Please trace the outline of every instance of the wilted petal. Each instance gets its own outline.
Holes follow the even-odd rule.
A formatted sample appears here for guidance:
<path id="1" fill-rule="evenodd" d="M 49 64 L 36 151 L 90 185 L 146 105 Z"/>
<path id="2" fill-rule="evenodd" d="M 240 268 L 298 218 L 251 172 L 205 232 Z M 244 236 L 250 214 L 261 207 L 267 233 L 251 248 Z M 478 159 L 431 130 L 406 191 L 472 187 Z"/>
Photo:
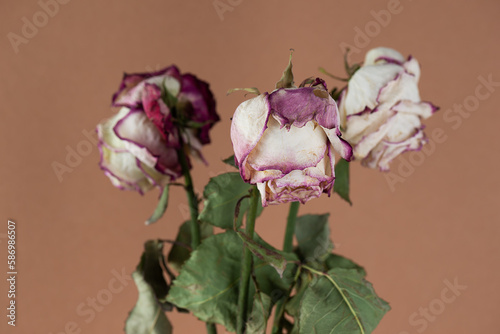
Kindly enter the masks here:
<path id="1" fill-rule="evenodd" d="M 245 177 L 244 167 L 244 163 L 247 157 L 260 140 L 267 126 L 267 122 L 270 113 L 270 109 L 267 92 L 265 93 L 241 103 L 236 110 L 233 116 L 231 127 L 231 138 L 235 154 L 235 158 L 244 179 L 248 180 L 249 175 Z"/>
<path id="2" fill-rule="evenodd" d="M 356 159 L 361 159 L 367 156 L 373 148 L 374 148 L 382 141 L 389 131 L 394 124 L 396 124 L 397 119 L 397 115 L 395 114 L 389 118 L 386 122 L 379 127 L 373 132 L 369 133 L 362 138 L 354 147 L 354 155 Z"/>
<path id="3" fill-rule="evenodd" d="M 284 175 L 296 169 L 302 170 L 308 167 L 316 166 L 323 158 L 325 153 L 327 139 L 325 133 L 321 127 L 316 126 L 314 122 L 309 122 L 300 128 L 292 126 L 288 129 L 281 129 L 278 121 L 271 117 L 268 121 L 266 130 L 258 143 L 251 152 L 248 157 L 247 163 L 254 169 L 258 171 L 271 170 L 280 170 Z"/>
<path id="4" fill-rule="evenodd" d="M 367 108 L 372 110 L 376 108 L 378 104 L 377 98 L 381 89 L 390 81 L 394 79 L 399 72 L 401 72 L 402 67 L 394 64 L 388 64 L 383 66 L 376 65 L 364 66 L 356 72 L 350 80 L 348 85 L 348 89 L 345 96 L 342 100 L 340 106 L 340 112 L 344 117 L 362 112 Z"/>
<path id="5" fill-rule="evenodd" d="M 410 56 L 408 60 L 403 65 L 404 68 L 406 72 L 414 76 L 417 82 L 419 82 L 418 81 L 420 77 L 420 66 L 417 60 L 414 58 Z"/>
<path id="6" fill-rule="evenodd" d="M 128 114 L 117 122 L 114 128 L 114 131 L 117 137 L 124 141 L 124 145 L 127 150 L 148 166 L 157 170 L 162 173 L 166 173 L 175 177 L 179 177 L 181 173 L 176 150 L 170 147 L 167 147 L 159 131 L 156 127 L 148 118 L 143 111 L 135 110 L 130 110 Z"/>
<path id="7" fill-rule="evenodd" d="M 393 105 L 397 103 L 402 100 L 407 100 L 411 101 L 416 102 L 420 101 L 420 98 L 418 88 L 418 82 L 414 76 L 405 72 L 402 72 L 393 80 L 389 82 L 381 89 L 377 98 L 377 103 L 387 103 Z"/>
<path id="8" fill-rule="evenodd" d="M 402 100 L 395 104 L 392 109 L 400 113 L 410 114 L 419 116 L 425 119 L 429 117 L 435 113 L 439 108 L 435 106 L 429 102 L 415 102 L 407 100 Z"/>
<path id="9" fill-rule="evenodd" d="M 338 128 L 330 129 L 322 127 L 329 140 L 330 143 L 335 151 L 339 153 L 341 157 L 348 161 L 351 161 L 353 155 L 353 151 L 351 145 L 345 139 L 341 138 L 341 133 Z"/>
<path id="10" fill-rule="evenodd" d="M 256 184 L 261 194 L 262 202 L 262 206 L 298 201 L 305 203 L 311 199 L 319 197 L 322 193 L 326 192 L 329 193 L 333 185 L 333 177 L 324 176 L 320 178 L 308 176 L 308 170 L 295 170 L 281 178 Z"/>
<path id="11" fill-rule="evenodd" d="M 367 53 L 364 66 L 356 72 L 350 80 L 347 89 L 342 92 L 339 106 L 344 130 L 344 138 L 353 145 L 355 158 L 362 159 L 362 164 L 369 167 L 377 167 L 383 170 L 388 170 L 390 161 L 403 152 L 409 150 L 419 149 L 426 141 L 422 128 L 421 121 L 434 113 L 438 108 L 428 102 L 421 102 L 418 87 L 418 82 L 420 75 L 420 66 L 417 60 L 410 56 L 406 61 L 397 51 L 386 48 L 376 48 Z"/>
<path id="12" fill-rule="evenodd" d="M 120 95 L 113 104 L 113 106 L 122 106 L 134 109 L 141 107 L 142 100 L 146 85 L 155 85 L 159 87 L 165 86 L 173 96 L 177 96 L 180 90 L 180 82 L 176 78 L 169 76 L 155 76 L 142 81 L 135 86 Z"/>
<path id="13" fill-rule="evenodd" d="M 383 63 L 392 63 L 397 65 L 401 65 L 405 62 L 405 58 L 397 51 L 393 49 L 384 47 L 379 47 L 369 50 L 365 56 L 364 65 L 365 66 Z"/>
<path id="14" fill-rule="evenodd" d="M 304 126 L 308 121 L 314 120 L 326 127 L 331 128 L 337 127 L 339 123 L 337 107 L 334 100 L 330 96 L 326 90 L 322 88 L 306 87 L 293 89 L 280 89 L 276 90 L 269 95 L 269 99 L 271 108 L 272 115 L 280 122 L 281 127 L 293 125 L 300 128 Z"/>
<path id="15" fill-rule="evenodd" d="M 378 168 L 383 171 L 388 171 L 390 162 L 401 154 L 407 151 L 411 151 L 420 150 L 423 145 L 428 142 L 422 129 L 418 129 L 410 138 L 399 142 L 382 141 L 375 149 L 371 151 L 369 156 L 362 160 L 362 165 L 372 168 Z"/>
<path id="16" fill-rule="evenodd" d="M 180 76 L 179 69 L 175 66 L 171 66 L 154 72 L 137 73 L 129 74 L 125 73 L 119 88 L 118 91 L 113 94 L 112 102 L 113 106 L 125 106 L 131 108 L 135 108 L 141 100 L 140 90 L 135 90 L 135 92 L 131 93 L 131 89 L 135 87 L 140 83 L 146 81 L 150 83 L 162 83 L 162 77 L 170 77 L 176 80 L 179 87 Z"/>
<path id="17" fill-rule="evenodd" d="M 347 141 L 353 144 L 357 143 L 367 134 L 376 131 L 391 117 L 397 112 L 395 110 L 391 110 L 391 106 L 386 104 L 381 104 L 373 111 L 369 110 L 366 112 L 356 115 L 352 115 L 347 118 L 346 129 L 343 134 Z"/>
<path id="18" fill-rule="evenodd" d="M 214 123 L 218 122 L 220 119 L 215 110 L 215 100 L 212 93 L 209 88 L 209 84 L 199 79 L 195 76 L 191 74 L 186 74 L 182 76 L 182 87 L 178 97 L 181 102 L 189 102 L 190 106 L 188 109 L 189 119 L 195 122 L 207 123 L 198 130 L 198 138 L 202 145 L 210 143 L 209 131 L 213 127 Z"/>
<path id="19" fill-rule="evenodd" d="M 167 175 L 160 173 L 145 166 L 132 154 L 126 148 L 126 143 L 114 134 L 113 129 L 120 120 L 127 115 L 129 111 L 127 108 L 123 108 L 119 113 L 107 120 L 97 126 L 97 130 L 99 141 L 98 146 L 100 153 L 100 160 L 99 164 L 101 168 L 111 181 L 114 186 L 124 190 L 134 190 L 143 193 L 155 185 L 163 185 L 170 179 Z"/>

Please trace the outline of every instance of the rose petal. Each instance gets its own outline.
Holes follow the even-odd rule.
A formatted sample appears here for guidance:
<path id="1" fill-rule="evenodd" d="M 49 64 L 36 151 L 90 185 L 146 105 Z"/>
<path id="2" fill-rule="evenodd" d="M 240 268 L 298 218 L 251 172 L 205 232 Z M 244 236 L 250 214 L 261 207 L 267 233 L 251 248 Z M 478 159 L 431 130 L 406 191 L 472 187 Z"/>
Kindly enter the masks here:
<path id="1" fill-rule="evenodd" d="M 393 49 L 384 47 L 379 47 L 369 50 L 365 56 L 364 66 L 372 65 L 376 64 L 385 63 L 391 63 L 401 65 L 404 63 L 405 59 L 399 52 Z"/>
<path id="2" fill-rule="evenodd" d="M 186 74 L 182 76 L 182 87 L 178 97 L 180 102 L 187 101 L 191 104 L 189 119 L 195 122 L 203 123 L 207 123 L 198 130 L 198 138 L 202 144 L 210 144 L 209 131 L 215 123 L 221 120 L 215 110 L 215 100 L 211 91 L 210 92 L 209 84 L 199 79 L 195 76 L 191 74 Z"/>
<path id="3" fill-rule="evenodd" d="M 330 192 L 333 185 L 333 177 L 325 177 L 321 179 L 314 177 L 308 176 L 306 171 L 295 170 L 281 178 L 256 184 L 261 194 L 262 205 L 265 206 L 296 201 L 304 203 L 311 199 L 319 197 L 324 192 Z"/>
<path id="4" fill-rule="evenodd" d="M 127 115 L 117 122 L 113 129 L 117 137 L 124 141 L 125 148 L 131 153 L 148 166 L 155 169 L 160 172 L 168 174 L 174 177 L 179 177 L 181 173 L 176 150 L 167 146 L 156 126 L 149 120 L 145 113 L 139 110 L 130 110 Z"/>
<path id="5" fill-rule="evenodd" d="M 247 162 L 252 168 L 258 171 L 273 170 L 280 170 L 284 175 L 293 170 L 302 170 L 308 167 L 316 166 L 323 158 L 325 154 L 327 139 L 325 133 L 321 127 L 315 126 L 315 122 L 309 122 L 301 128 L 292 126 L 288 129 L 280 128 L 280 123 L 273 118 L 269 118 L 266 129 L 259 142 L 249 154 Z"/>
<path id="6" fill-rule="evenodd" d="M 414 102 L 407 100 L 401 100 L 391 108 L 399 113 L 404 113 L 416 115 L 421 117 L 425 119 L 429 117 L 436 112 L 439 108 L 435 106 L 429 102 Z"/>
<path id="7" fill-rule="evenodd" d="M 377 107 L 376 111 L 372 112 L 369 111 L 358 115 L 352 115 L 347 119 L 346 130 L 343 134 L 347 141 L 353 144 L 357 144 L 365 135 L 373 132 L 380 128 L 391 117 L 397 112 L 390 109 L 390 105 L 386 104 L 382 104 Z"/>
<path id="8" fill-rule="evenodd" d="M 370 133 L 370 132 L 361 139 L 354 147 L 354 155 L 356 159 L 361 159 L 367 156 L 373 148 L 377 146 L 387 134 L 393 125 L 396 124 L 397 119 L 397 115 L 395 114 L 391 117 L 382 125 L 375 131 Z"/>
<path id="9" fill-rule="evenodd" d="M 175 66 L 171 66 L 154 72 L 137 73 L 129 74 L 125 73 L 119 88 L 118 91 L 113 94 L 112 101 L 112 106 L 125 106 L 133 108 L 137 106 L 136 103 L 140 102 L 140 98 L 138 99 L 134 99 L 129 96 L 127 96 L 130 90 L 141 82 L 154 77 L 160 78 L 161 77 L 167 76 L 178 79 L 175 81 L 180 82 L 180 74 L 178 68 Z M 151 81 L 148 82 L 152 83 Z"/>
<path id="10" fill-rule="evenodd" d="M 334 100 L 331 98 L 326 90 L 321 88 L 307 87 L 292 89 L 280 89 L 276 90 L 269 95 L 272 116 L 280 122 L 281 127 L 293 125 L 300 128 L 310 121 L 314 120 L 326 127 L 331 128 L 337 127 L 339 123 L 337 107 Z"/>
<path id="11" fill-rule="evenodd" d="M 241 103 L 237 108 L 233 116 L 231 127 L 231 138 L 235 154 L 235 158 L 243 178 L 247 181 L 249 179 L 246 175 L 244 165 L 245 160 L 252 150 L 255 147 L 265 131 L 270 112 L 270 108 L 267 93 L 265 93 Z"/>
<path id="12" fill-rule="evenodd" d="M 135 86 L 130 89 L 119 96 L 113 104 L 113 106 L 124 106 L 133 109 L 139 108 L 141 106 L 143 94 L 145 90 L 146 84 L 153 85 L 160 87 L 164 86 L 173 96 L 177 96 L 180 90 L 180 82 L 176 78 L 169 76 L 156 76 L 144 80 L 139 83 Z"/>
<path id="13" fill-rule="evenodd" d="M 340 113 L 346 117 L 361 112 L 367 108 L 374 110 L 378 104 L 377 99 L 379 92 L 387 83 L 395 78 L 397 74 L 402 71 L 402 67 L 394 64 L 387 64 L 383 66 L 375 65 L 365 66 L 358 70 L 349 81 L 346 96 L 341 100 L 340 109 Z"/>
<path id="14" fill-rule="evenodd" d="M 388 82 L 385 86 L 381 88 L 377 98 L 377 102 L 382 103 L 387 103 L 393 105 L 397 103 L 402 100 L 407 100 L 415 102 L 420 102 L 420 97 L 418 87 L 418 81 L 415 76 L 405 72 L 401 72 L 395 79 Z"/>
<path id="15" fill-rule="evenodd" d="M 418 129 L 410 138 L 400 142 L 394 142 L 382 141 L 375 149 L 371 151 L 369 156 L 362 160 L 362 164 L 367 167 L 374 168 L 378 168 L 383 171 L 388 171 L 390 162 L 401 154 L 407 151 L 411 151 L 420 150 L 423 145 L 428 142 L 422 129 Z"/>

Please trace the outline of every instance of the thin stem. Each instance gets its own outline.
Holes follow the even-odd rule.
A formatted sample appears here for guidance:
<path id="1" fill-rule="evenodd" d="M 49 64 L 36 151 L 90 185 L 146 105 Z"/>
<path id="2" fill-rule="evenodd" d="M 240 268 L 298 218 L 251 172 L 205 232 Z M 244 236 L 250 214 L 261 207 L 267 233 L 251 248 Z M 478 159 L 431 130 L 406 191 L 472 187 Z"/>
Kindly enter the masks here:
<path id="1" fill-rule="evenodd" d="M 201 241 L 201 237 L 200 226 L 198 222 L 198 200 L 196 195 L 194 191 L 193 183 L 189 168 L 189 165 L 186 154 L 184 150 L 184 145 L 181 138 L 181 147 L 178 151 L 178 155 L 180 162 L 184 179 L 185 185 L 184 185 L 188 199 L 190 211 L 191 218 L 190 222 L 191 242 L 191 247 L 193 251 L 197 248 Z M 215 324 L 206 322 L 206 329 L 208 334 L 217 334 L 217 330 Z"/>
<path id="2" fill-rule="evenodd" d="M 342 78 L 334 75 L 324 69 L 325 68 L 320 67 L 319 70 L 321 72 L 324 74 L 329 76 L 337 80 L 346 82 L 350 79 L 344 78 Z"/>
<path id="3" fill-rule="evenodd" d="M 287 218 L 287 222 L 283 246 L 283 251 L 287 252 L 291 252 L 293 249 L 293 239 L 295 232 L 295 225 L 298 212 L 300 206 L 300 202 L 291 202 L 289 209 L 289 213 Z M 282 327 L 282 319 L 284 312 L 284 305 L 288 296 L 285 296 L 277 302 L 275 316 L 272 331 L 273 334 L 281 333 Z"/>
<path id="4" fill-rule="evenodd" d="M 242 271 L 240 279 L 238 302 L 237 332 L 239 334 L 245 333 L 246 321 L 247 320 L 249 293 L 249 286 L 252 269 L 252 252 L 247 248 L 244 249 Z M 247 215 L 246 228 L 246 232 L 249 237 L 253 239 L 254 232 L 257 209 L 259 198 L 257 188 L 253 187 L 250 200 L 250 207 Z"/>
<path id="5" fill-rule="evenodd" d="M 194 251 L 200 243 L 200 227 L 198 223 L 198 201 L 196 196 L 194 192 L 193 184 L 190 172 L 186 154 L 182 146 L 178 151 L 178 154 L 184 178 L 186 191 L 189 205 L 191 218 L 190 222 L 191 238 L 191 246 Z M 180 144 L 183 146 L 183 143 Z"/>
<path id="6" fill-rule="evenodd" d="M 286 252 L 291 252 L 293 249 L 293 239 L 295 231 L 295 223 L 297 216 L 300 204 L 300 202 L 292 202 L 290 205 L 285 234 L 283 246 L 283 251 Z"/>

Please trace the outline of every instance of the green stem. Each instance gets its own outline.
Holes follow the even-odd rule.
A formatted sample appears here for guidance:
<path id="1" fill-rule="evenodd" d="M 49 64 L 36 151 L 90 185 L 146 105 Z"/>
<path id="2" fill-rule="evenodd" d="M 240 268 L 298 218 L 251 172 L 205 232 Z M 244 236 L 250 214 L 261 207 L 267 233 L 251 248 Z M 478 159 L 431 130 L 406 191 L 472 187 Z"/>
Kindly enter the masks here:
<path id="1" fill-rule="evenodd" d="M 293 249 L 293 239 L 295 232 L 295 225 L 298 212 L 300 206 L 300 202 L 291 202 L 289 209 L 289 213 L 287 218 L 287 222 L 283 246 L 283 251 L 287 252 L 291 252 Z M 277 302 L 276 307 L 276 311 L 273 325 L 272 330 L 272 334 L 281 333 L 282 329 L 282 324 L 281 320 L 283 316 L 284 312 L 284 305 L 286 301 L 287 297 L 285 296 Z"/>
<path id="2" fill-rule="evenodd" d="M 192 178 L 189 170 L 189 166 L 186 154 L 183 148 L 178 150 L 178 154 L 184 178 L 185 183 L 185 187 L 188 199 L 189 206 L 191 218 L 190 222 L 191 238 L 191 244 L 192 250 L 195 250 L 200 243 L 200 227 L 198 223 L 198 201 L 194 191 Z M 183 143 L 180 144 L 183 146 Z"/>
<path id="3" fill-rule="evenodd" d="M 320 67 L 319 70 L 321 72 L 324 74 L 329 76 L 337 80 L 346 82 L 350 79 L 344 78 L 342 78 L 334 75 L 325 70 L 324 68 Z"/>
<path id="4" fill-rule="evenodd" d="M 215 325 L 216 324 L 210 323 L 206 323 L 206 329 L 208 334 L 217 334 L 217 329 Z"/>
<path id="5" fill-rule="evenodd" d="M 252 254 L 250 250 L 245 247 L 243 257 L 243 265 L 240 280 L 238 300 L 237 334 L 241 334 L 245 333 L 246 322 L 247 320 L 249 293 L 249 286 L 252 269 Z M 249 237 L 253 239 L 259 197 L 257 188 L 253 186 L 250 199 L 250 207 L 247 215 L 246 228 L 246 232 Z"/>
<path id="6" fill-rule="evenodd" d="M 198 217 L 199 213 L 198 208 L 198 200 L 196 195 L 194 191 L 193 183 L 189 168 L 189 165 L 186 154 L 184 150 L 182 140 L 181 142 L 181 149 L 178 150 L 178 155 L 180 162 L 184 179 L 186 192 L 187 194 L 191 218 L 190 222 L 191 240 L 191 247 L 193 252 L 197 248 L 201 241 L 201 237 L 200 226 L 198 222 Z M 217 330 L 215 324 L 206 322 L 206 329 L 208 334 L 217 334 Z"/>
<path id="7" fill-rule="evenodd" d="M 293 239 L 295 232 L 295 223 L 300 204 L 300 202 L 292 202 L 290 205 L 286 228 L 285 233 L 283 248 L 284 253 L 285 252 L 291 252 L 293 249 Z"/>

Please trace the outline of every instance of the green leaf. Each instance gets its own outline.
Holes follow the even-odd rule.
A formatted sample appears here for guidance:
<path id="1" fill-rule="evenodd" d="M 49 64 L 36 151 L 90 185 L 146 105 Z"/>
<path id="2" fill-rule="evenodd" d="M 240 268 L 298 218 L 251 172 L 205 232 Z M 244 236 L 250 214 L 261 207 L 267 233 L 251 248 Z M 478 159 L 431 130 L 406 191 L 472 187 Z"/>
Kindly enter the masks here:
<path id="1" fill-rule="evenodd" d="M 233 229 L 233 221 L 236 205 L 240 198 L 248 194 L 252 185 L 244 182 L 239 173 L 234 172 L 219 175 L 210 179 L 204 190 L 204 207 L 199 217 L 200 220 L 221 228 L 228 229 Z M 249 209 L 249 201 L 246 199 L 242 201 L 236 226 L 240 227 L 244 214 Z M 258 205 L 258 216 L 262 211 L 262 206 Z"/>
<path id="2" fill-rule="evenodd" d="M 269 318 L 272 306 L 271 298 L 267 295 L 261 292 L 254 294 L 252 310 L 248 320 L 245 334 L 265 334 L 268 318 Z"/>
<path id="3" fill-rule="evenodd" d="M 329 214 L 325 214 L 321 215 L 304 215 L 297 218 L 295 229 L 295 233 L 298 243 L 298 247 L 302 258 L 307 262 L 322 262 L 333 249 L 333 244 L 330 238 L 330 231 L 328 221 Z"/>
<path id="4" fill-rule="evenodd" d="M 354 269 L 360 272 L 360 274 L 364 277 L 366 276 L 366 272 L 363 267 L 362 267 L 351 260 L 339 255 L 333 253 L 328 255 L 324 262 L 328 270 L 337 268 L 348 269 Z"/>
<path id="5" fill-rule="evenodd" d="M 276 251 L 271 247 L 267 247 L 264 245 L 255 241 L 248 236 L 245 232 L 241 231 L 237 231 L 238 236 L 242 239 L 246 247 L 257 257 L 265 263 L 270 265 L 276 270 L 278 274 L 282 277 L 287 265 L 285 257 Z"/>
<path id="6" fill-rule="evenodd" d="M 237 88 L 229 89 L 226 94 L 227 95 L 229 95 L 233 93 L 233 92 L 240 91 L 245 91 L 252 94 L 260 95 L 260 92 L 258 88 L 254 87 L 249 87 L 251 88 Z"/>
<path id="7" fill-rule="evenodd" d="M 302 297 L 299 321 L 299 333 L 362 334 L 369 334 L 374 330 L 386 312 L 390 310 L 389 305 L 377 296 L 371 284 L 364 279 L 362 274 L 358 270 L 337 268 L 331 270 L 326 274 L 318 272 L 313 272 L 318 275 L 312 281 Z"/>
<path id="8" fill-rule="evenodd" d="M 169 264 L 178 272 L 180 271 L 182 266 L 189 257 L 191 252 L 190 248 L 191 242 L 191 236 L 190 221 L 185 221 L 180 227 L 176 238 L 174 243 L 171 248 L 167 259 Z M 213 227 L 210 225 L 202 222 L 200 225 L 201 235 L 202 240 L 212 235 L 213 235 Z"/>
<path id="9" fill-rule="evenodd" d="M 292 59 L 293 49 L 291 49 L 290 52 L 289 62 L 281 78 L 276 84 L 276 89 L 283 88 L 290 88 L 294 87 L 294 82 L 292 70 Z"/>
<path id="10" fill-rule="evenodd" d="M 136 269 L 136 271 L 142 275 L 146 283 L 148 283 L 152 289 L 156 298 L 166 310 L 171 310 L 172 306 L 168 303 L 165 303 L 165 299 L 169 289 L 169 287 L 163 275 L 163 268 L 162 266 L 164 262 L 163 249 L 163 243 L 158 240 L 149 240 L 144 245 L 145 249 L 140 261 Z"/>
<path id="11" fill-rule="evenodd" d="M 229 157 L 223 160 L 223 162 L 238 169 L 238 167 L 235 162 L 235 158 L 234 154 Z"/>
<path id="12" fill-rule="evenodd" d="M 164 278 L 161 264 L 163 260 L 163 245 L 161 242 L 152 240 L 145 243 L 145 251 L 136 270 L 132 275 L 139 292 L 138 300 L 135 306 L 129 314 L 125 326 L 125 330 L 127 334 L 168 334 L 172 333 L 172 327 L 165 314 L 164 309 L 171 308 L 171 304 L 165 301 L 169 288 Z"/>
<path id="13" fill-rule="evenodd" d="M 155 294 L 152 288 L 144 279 L 141 273 L 135 271 L 132 276 L 139 292 L 138 300 L 135 306 L 129 314 L 125 326 L 125 332 L 128 334 L 172 334 L 172 327 L 163 310 L 155 298 Z"/>
<path id="14" fill-rule="evenodd" d="M 309 274 L 301 274 L 299 281 L 296 287 L 296 293 L 288 301 L 285 306 L 285 311 L 292 316 L 298 319 L 300 312 L 301 300 L 312 279 Z"/>
<path id="15" fill-rule="evenodd" d="M 203 321 L 217 323 L 226 327 L 228 331 L 235 331 L 237 310 L 238 286 L 241 269 L 241 261 L 243 250 L 243 243 L 233 230 L 225 233 L 214 235 L 205 239 L 186 262 L 177 278 L 173 281 L 167 300 L 179 307 L 188 309 L 197 317 Z"/>
<path id="16" fill-rule="evenodd" d="M 177 306 L 190 310 L 195 316 L 204 321 L 213 322 L 225 326 L 228 331 L 235 331 L 236 325 L 237 304 L 241 266 L 241 260 L 244 248 L 241 238 L 233 230 L 229 230 L 224 233 L 211 236 L 204 240 L 185 263 L 170 289 L 167 300 Z M 293 279 L 293 275 L 297 267 L 295 263 L 289 263 L 281 279 L 275 269 L 268 265 L 258 258 L 254 258 L 254 272 L 260 292 L 270 296 L 272 302 L 281 297 L 288 290 Z M 294 254 L 284 254 L 285 258 L 297 260 Z M 256 241 L 270 248 L 266 243 L 256 236 Z M 252 295 L 255 290 L 252 285 L 250 292 Z"/>
<path id="17" fill-rule="evenodd" d="M 161 193 L 159 201 L 155 210 L 151 217 L 144 224 L 149 225 L 155 222 L 161 218 L 165 212 L 167 208 L 168 204 L 169 190 L 169 185 L 167 184 L 161 191 Z"/>
<path id="18" fill-rule="evenodd" d="M 295 253 L 287 253 L 276 249 L 267 243 L 255 233 L 254 236 L 254 240 L 267 249 L 270 249 L 277 253 L 281 254 L 287 262 L 286 269 L 281 277 L 274 268 L 262 260 L 256 257 L 254 259 L 254 272 L 259 290 L 270 296 L 273 304 L 283 297 L 288 294 L 289 290 L 294 282 L 294 280 L 297 268 L 298 258 Z"/>
<path id="19" fill-rule="evenodd" d="M 340 197 L 346 201 L 351 205 L 353 205 L 349 197 L 349 162 L 343 159 L 340 159 L 335 166 L 335 173 L 334 192 L 340 195 Z"/>

